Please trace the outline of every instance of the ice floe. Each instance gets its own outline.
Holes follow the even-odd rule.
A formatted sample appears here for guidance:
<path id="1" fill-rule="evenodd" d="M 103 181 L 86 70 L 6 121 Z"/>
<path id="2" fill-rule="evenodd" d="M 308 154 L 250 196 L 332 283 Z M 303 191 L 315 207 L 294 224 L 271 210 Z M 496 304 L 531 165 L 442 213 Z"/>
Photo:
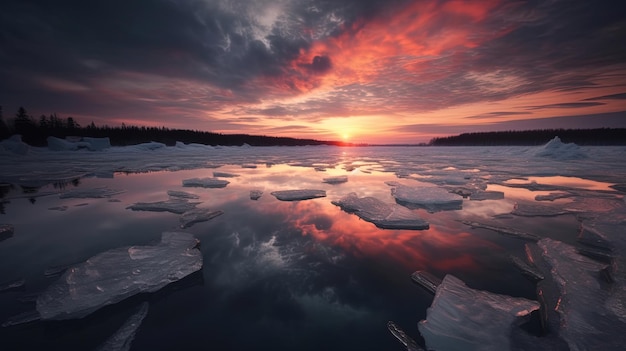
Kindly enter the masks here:
<path id="1" fill-rule="evenodd" d="M 388 330 L 406 347 L 407 351 L 423 351 L 423 349 L 417 345 L 417 343 L 411 338 L 393 321 L 389 321 L 387 324 Z"/>
<path id="2" fill-rule="evenodd" d="M 344 183 L 348 181 L 348 177 L 344 175 L 345 176 L 338 176 L 323 178 L 323 180 L 322 182 L 330 184 L 337 184 Z"/>
<path id="3" fill-rule="evenodd" d="M 323 197 L 326 197 L 326 193 L 324 190 L 308 189 L 297 189 L 295 190 L 288 190 L 276 191 L 270 193 L 274 196 L 279 200 L 284 201 L 294 201 L 305 200 Z"/>
<path id="4" fill-rule="evenodd" d="M 331 203 L 338 206 L 346 212 L 355 214 L 362 219 L 372 223 L 380 228 L 387 229 L 405 229 L 424 230 L 429 228 L 429 223 L 424 220 L 416 213 L 406 208 L 396 204 L 388 204 L 380 200 L 373 197 L 358 197 L 356 193 L 351 193 L 335 201 Z"/>
<path id="5" fill-rule="evenodd" d="M 201 197 L 200 196 L 195 194 L 183 191 L 168 190 L 167 192 L 168 196 L 175 198 L 188 199 L 198 199 Z"/>
<path id="6" fill-rule="evenodd" d="M 446 210 L 458 210 L 462 208 L 463 199 L 459 195 L 451 193 L 444 189 L 438 187 L 424 186 L 417 186 L 413 187 L 404 185 L 396 182 L 388 182 L 387 184 L 393 187 L 391 193 L 398 203 L 406 207 L 413 209 L 420 208 L 425 209 L 430 212 L 434 212 Z"/>
<path id="7" fill-rule="evenodd" d="M 498 191 L 478 191 L 470 194 L 469 198 L 473 201 L 492 200 L 500 200 L 504 198 L 504 192 Z"/>
<path id="8" fill-rule="evenodd" d="M 263 191 L 261 190 L 257 190 L 255 189 L 250 191 L 250 199 L 253 200 L 258 200 L 263 195 Z"/>
<path id="9" fill-rule="evenodd" d="M 216 178 L 220 177 L 225 178 L 231 178 L 238 177 L 241 175 L 237 174 L 225 172 L 221 172 L 215 171 L 214 170 L 213 175 Z"/>
<path id="10" fill-rule="evenodd" d="M 214 188 L 223 188 L 227 186 L 230 182 L 226 180 L 214 178 L 192 178 L 181 181 L 184 187 L 193 187 Z"/>
<path id="11" fill-rule="evenodd" d="M 14 232 L 14 226 L 10 224 L 0 224 L 0 241 L 7 239 L 13 236 Z"/>
<path id="12" fill-rule="evenodd" d="M 19 155 L 24 155 L 29 154 L 30 146 L 22 141 L 21 135 L 14 135 L 9 138 L 0 141 L 0 150 L 4 149 L 9 152 Z"/>
<path id="13" fill-rule="evenodd" d="M 482 228 L 490 230 L 509 236 L 526 240 L 533 241 L 537 241 L 541 238 L 534 234 L 521 231 L 513 228 L 503 227 L 482 223 L 464 220 L 461 220 L 462 223 L 467 225 L 473 228 Z"/>
<path id="14" fill-rule="evenodd" d="M 189 211 L 193 210 L 200 202 L 190 202 L 186 199 L 173 198 L 168 200 L 163 201 L 151 202 L 139 202 L 127 207 L 129 209 L 136 211 L 143 211 L 166 212 L 170 212 L 178 214 L 182 214 Z"/>
<path id="15" fill-rule="evenodd" d="M 137 312 L 136 312 L 126 320 L 124 324 L 110 337 L 101 345 L 95 350 L 99 351 L 129 351 L 137 331 L 141 325 L 142 322 L 147 315 L 149 307 L 149 303 L 145 302 L 140 305 L 140 306 Z"/>
<path id="16" fill-rule="evenodd" d="M 61 194 L 60 197 L 61 199 L 70 198 L 108 198 L 125 192 L 124 190 L 120 190 L 110 189 L 107 187 L 98 187 L 100 188 L 82 189 L 72 189 Z"/>
<path id="17" fill-rule="evenodd" d="M 469 288 L 459 279 L 451 275 L 446 275 L 437 289 L 433 303 L 427 310 L 427 319 L 419 322 L 418 328 L 425 341 L 428 350 L 511 350 L 511 331 L 534 311 L 539 309 L 539 303 L 528 299 L 512 297 Z"/>
<path id="18" fill-rule="evenodd" d="M 211 210 L 207 208 L 195 208 L 183 213 L 180 218 L 180 228 L 188 228 L 197 223 L 204 222 L 223 214 L 223 211 L 217 210 Z"/>
<path id="19" fill-rule="evenodd" d="M 81 318 L 107 305 L 116 303 L 141 292 L 155 292 L 170 283 L 177 281 L 202 268 L 202 254 L 197 248 L 199 241 L 190 233 L 174 232 L 163 232 L 160 244 L 149 246 L 135 246 L 113 249 L 94 256 L 83 263 L 70 268 L 38 297 L 36 304 L 37 310 L 43 320 L 55 320 Z"/>
<path id="20" fill-rule="evenodd" d="M 538 204 L 530 203 L 520 203 L 515 204 L 511 214 L 518 216 L 529 217 L 549 217 L 562 215 L 572 213 L 571 211 L 553 206 L 547 206 Z"/>

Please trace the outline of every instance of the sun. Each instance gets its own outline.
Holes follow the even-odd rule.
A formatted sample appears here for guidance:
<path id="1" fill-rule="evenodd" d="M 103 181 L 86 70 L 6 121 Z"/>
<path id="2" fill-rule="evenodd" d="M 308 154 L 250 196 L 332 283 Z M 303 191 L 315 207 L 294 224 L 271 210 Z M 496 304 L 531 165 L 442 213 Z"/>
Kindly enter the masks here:
<path id="1" fill-rule="evenodd" d="M 343 141 L 348 141 L 350 138 L 350 134 L 346 133 L 342 133 L 342 137 Z"/>

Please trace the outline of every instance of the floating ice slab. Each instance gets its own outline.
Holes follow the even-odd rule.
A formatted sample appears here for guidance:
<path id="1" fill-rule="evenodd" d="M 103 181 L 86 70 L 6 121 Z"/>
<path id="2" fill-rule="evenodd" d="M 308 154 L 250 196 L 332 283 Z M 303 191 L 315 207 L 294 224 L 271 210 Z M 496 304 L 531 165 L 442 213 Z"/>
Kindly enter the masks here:
<path id="1" fill-rule="evenodd" d="M 504 198 L 504 192 L 496 191 L 481 191 L 473 193 L 470 196 L 470 200 L 474 201 L 491 200 L 499 200 Z"/>
<path id="2" fill-rule="evenodd" d="M 194 224 L 207 221 L 218 216 L 223 214 L 223 211 L 219 210 L 215 211 L 205 208 L 196 208 L 186 212 L 181 215 L 180 220 L 180 228 L 186 228 L 190 227 Z"/>
<path id="3" fill-rule="evenodd" d="M 101 188 L 83 189 L 72 189 L 68 191 L 61 194 L 59 197 L 63 199 L 68 198 L 109 198 L 116 195 L 126 192 L 124 190 L 120 190 L 110 189 L 106 187 L 99 187 Z"/>
<path id="4" fill-rule="evenodd" d="M 216 178 L 220 177 L 227 178 L 239 177 L 241 175 L 232 173 L 224 172 L 219 172 L 215 171 L 214 173 L 213 171 L 213 176 Z"/>
<path id="5" fill-rule="evenodd" d="M 541 240 L 537 244 L 541 251 L 542 256 L 549 266 L 553 282 L 557 291 L 549 291 L 555 287 L 549 286 L 544 286 L 548 293 L 556 296 L 556 303 L 547 307 L 558 312 L 561 320 L 559 333 L 569 346 L 571 350 L 622 350 L 626 342 L 626 310 L 624 306 L 624 286 L 620 284 L 608 284 L 613 286 L 606 288 L 607 282 L 602 282 L 600 272 L 604 270 L 606 265 L 588 258 L 579 254 L 574 246 L 546 238 Z"/>
<path id="6" fill-rule="evenodd" d="M 460 221 L 464 224 L 470 226 L 473 228 L 482 228 L 498 232 L 498 233 L 518 238 L 531 241 L 537 241 L 541 238 L 534 234 L 525 232 L 512 228 L 496 226 L 488 224 L 463 220 Z"/>
<path id="7" fill-rule="evenodd" d="M 183 180 L 183 186 L 188 187 L 193 187 L 214 188 L 223 188 L 227 186 L 230 182 L 225 180 L 214 178 L 193 178 L 189 179 Z"/>
<path id="8" fill-rule="evenodd" d="M 516 203 L 513 210 L 511 214 L 518 216 L 529 217 L 549 217 L 562 215 L 572 213 L 570 211 L 552 206 L 547 206 L 538 204 L 526 203 Z"/>
<path id="9" fill-rule="evenodd" d="M 542 157 L 546 157 L 551 158 L 557 160 L 561 160 L 582 159 L 588 157 L 582 150 L 579 146 L 573 143 L 563 143 L 558 136 L 556 136 L 546 144 L 542 146 L 536 151 L 535 156 Z"/>
<path id="10" fill-rule="evenodd" d="M 173 198 L 165 201 L 151 202 L 139 202 L 132 205 L 126 208 L 136 211 L 143 211 L 166 212 L 170 212 L 178 214 L 182 214 L 191 210 L 195 208 L 195 207 L 202 202 L 189 202 L 188 200 L 184 199 Z"/>
<path id="11" fill-rule="evenodd" d="M 25 280 L 23 279 L 16 279 L 18 280 L 14 280 L 0 283 L 0 292 L 7 291 L 9 290 L 22 288 L 25 284 Z"/>
<path id="12" fill-rule="evenodd" d="M 13 236 L 14 232 L 14 226 L 10 224 L 0 224 L 0 241 L 7 239 Z"/>
<path id="13" fill-rule="evenodd" d="M 251 190 L 250 193 L 250 199 L 253 200 L 257 200 L 263 195 L 263 191 L 261 190 Z"/>
<path id="14" fill-rule="evenodd" d="M 312 199 L 316 198 L 325 197 L 327 193 L 323 190 L 307 189 L 299 189 L 297 190 L 291 190 L 275 191 L 270 194 L 274 196 L 279 200 L 284 201 L 295 201 Z"/>
<path id="15" fill-rule="evenodd" d="M 365 197 L 359 198 L 355 193 L 351 193 L 336 201 L 332 201 L 333 204 L 339 207 L 346 212 L 355 214 L 363 220 L 370 222 L 383 229 L 407 229 L 422 230 L 430 228 L 428 222 L 422 219 L 414 212 L 406 208 L 396 204 L 387 204 L 382 201 L 372 197 Z"/>
<path id="16" fill-rule="evenodd" d="M 331 177 L 323 178 L 323 182 L 325 183 L 332 184 L 337 184 L 344 183 L 348 181 L 348 177 L 346 176 L 334 176 L 336 177 Z"/>
<path id="17" fill-rule="evenodd" d="M 432 212 L 444 210 L 456 210 L 461 209 L 463 200 L 461 196 L 451 193 L 444 189 L 437 187 L 428 187 L 422 186 L 416 187 L 412 187 L 393 182 L 389 182 L 388 184 L 393 186 L 391 193 L 398 203 L 409 208 L 422 208 Z"/>
<path id="18" fill-rule="evenodd" d="M 92 257 L 85 262 L 68 269 L 58 280 L 53 283 L 37 298 L 36 307 L 43 320 L 55 320 L 81 318 L 107 305 L 116 303 L 141 292 L 155 292 L 170 283 L 177 281 L 202 268 L 202 253 L 197 249 L 198 241 L 190 233 L 175 232 L 164 232 L 159 244 L 151 246 L 135 246 L 118 248 L 104 252 Z"/>
<path id="19" fill-rule="evenodd" d="M 168 196 L 177 198 L 186 199 L 198 199 L 201 197 L 197 195 L 192 193 L 182 191 L 168 190 L 167 192 Z"/>
<path id="20" fill-rule="evenodd" d="M 423 351 L 423 349 L 417 345 L 417 343 L 404 332 L 397 324 L 390 320 L 387 324 L 388 330 L 406 347 L 407 351 Z"/>
<path id="21" fill-rule="evenodd" d="M 446 275 L 438 288 L 432 305 L 427 310 L 427 319 L 419 322 L 418 328 L 426 343 L 427 349 L 448 351 L 453 350 L 510 350 L 510 336 L 514 327 L 522 322 L 522 318 L 539 309 L 539 305 L 536 301 L 495 294 L 490 292 L 471 289 L 460 280 L 452 275 Z"/>
<path id="22" fill-rule="evenodd" d="M 137 331 L 148 312 L 149 303 L 145 302 L 140 306 L 138 311 L 128 318 L 124 324 L 108 339 L 104 343 L 98 347 L 97 351 L 129 351 L 133 340 Z"/>

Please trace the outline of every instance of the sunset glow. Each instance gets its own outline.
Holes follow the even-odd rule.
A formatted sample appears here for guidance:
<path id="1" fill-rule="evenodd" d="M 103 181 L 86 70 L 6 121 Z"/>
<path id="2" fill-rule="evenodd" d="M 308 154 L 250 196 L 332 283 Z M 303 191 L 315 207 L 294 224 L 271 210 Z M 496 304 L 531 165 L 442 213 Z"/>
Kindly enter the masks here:
<path id="1" fill-rule="evenodd" d="M 626 127 L 626 52 L 623 44 L 626 31 L 625 11 L 603 3 L 557 1 L 546 4 L 501 0 L 354 1 L 323 2 L 299 0 L 267 1 L 207 0 L 191 3 L 160 1 L 145 7 L 139 3 L 130 7 L 104 2 L 92 8 L 75 6 L 70 9 L 36 0 L 29 7 L 16 0 L 2 5 L 2 51 L 17 53 L 0 55 L 0 102 L 7 117 L 23 105 L 34 116 L 53 113 L 75 117 L 79 122 L 114 125 L 129 124 L 214 131 L 224 133 L 243 133 L 347 141 L 357 143 L 421 143 L 436 137 L 466 132 L 548 128 Z"/>

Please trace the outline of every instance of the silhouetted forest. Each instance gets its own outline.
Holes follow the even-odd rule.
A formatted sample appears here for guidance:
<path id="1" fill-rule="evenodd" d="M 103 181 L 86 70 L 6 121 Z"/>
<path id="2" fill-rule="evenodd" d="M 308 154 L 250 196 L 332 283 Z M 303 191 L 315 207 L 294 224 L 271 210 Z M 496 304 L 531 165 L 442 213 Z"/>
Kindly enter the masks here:
<path id="1" fill-rule="evenodd" d="M 626 145 L 626 128 L 599 128 L 595 129 L 549 129 L 514 131 L 485 132 L 465 133 L 455 136 L 433 138 L 428 145 L 437 146 L 486 146 L 509 145 L 541 145 L 546 143 L 557 136 L 565 143 L 574 143 L 580 145 Z"/>
<path id="2" fill-rule="evenodd" d="M 186 143 L 195 143 L 208 145 L 237 146 L 245 144 L 253 146 L 290 146 L 313 145 L 346 145 L 345 143 L 330 141 L 322 141 L 310 139 L 302 139 L 241 134 L 225 134 L 202 131 L 191 130 L 171 129 L 164 127 L 127 126 L 123 124 L 119 127 L 97 126 L 92 122 L 86 126 L 82 126 L 72 117 L 63 118 L 53 114 L 47 116 L 42 114 L 38 120 L 30 116 L 23 107 L 19 108 L 14 118 L 4 119 L 0 108 L 0 140 L 5 139 L 14 134 L 20 134 L 24 142 L 32 146 L 47 146 L 47 137 L 52 136 L 59 138 L 65 138 L 69 136 L 82 137 L 109 137 L 112 146 L 119 146 L 132 145 L 154 141 L 163 143 L 169 146 L 173 145 L 178 141 Z"/>

